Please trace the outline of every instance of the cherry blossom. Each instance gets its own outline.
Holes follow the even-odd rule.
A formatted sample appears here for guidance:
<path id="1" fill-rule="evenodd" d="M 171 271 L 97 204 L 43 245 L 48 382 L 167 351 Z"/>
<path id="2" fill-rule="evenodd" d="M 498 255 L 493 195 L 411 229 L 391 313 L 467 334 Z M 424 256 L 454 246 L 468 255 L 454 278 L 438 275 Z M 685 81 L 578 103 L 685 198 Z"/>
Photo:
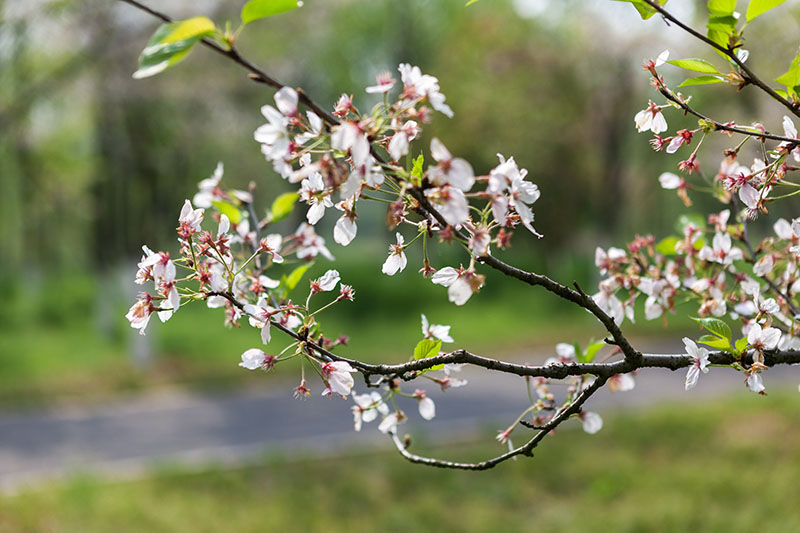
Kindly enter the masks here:
<path id="1" fill-rule="evenodd" d="M 279 253 L 282 245 L 283 239 L 280 234 L 270 234 L 263 238 L 262 238 L 259 244 L 259 252 L 264 253 L 269 255 L 274 263 L 283 263 L 284 259 Z"/>
<path id="2" fill-rule="evenodd" d="M 414 396 L 418 403 L 418 409 L 421 417 L 426 420 L 432 420 L 435 416 L 435 405 L 432 399 L 428 397 L 425 391 L 417 389 L 414 393 Z"/>
<path id="3" fill-rule="evenodd" d="M 582 411 L 578 416 L 581 422 L 584 431 L 589 434 L 596 434 L 603 428 L 603 420 L 598 413 L 586 411 Z"/>
<path id="4" fill-rule="evenodd" d="M 299 259 L 312 259 L 320 255 L 331 261 L 335 259 L 325 245 L 325 240 L 315 232 L 313 226 L 302 222 L 294 234 L 298 241 L 298 248 L 296 254 Z"/>
<path id="5" fill-rule="evenodd" d="M 338 219 L 334 227 L 334 240 L 339 244 L 346 247 L 355 237 L 357 233 L 357 227 L 355 221 L 357 217 L 354 210 L 355 199 L 351 196 L 348 200 L 341 201 L 335 205 L 336 209 L 343 211 L 343 215 Z"/>
<path id="6" fill-rule="evenodd" d="M 132 328 L 137 329 L 141 335 L 145 335 L 145 329 L 155 308 L 155 307 L 152 303 L 152 297 L 147 293 L 141 293 L 138 299 L 131 307 L 126 315 L 126 317 L 129 321 Z"/>
<path id="7" fill-rule="evenodd" d="M 373 391 L 369 393 L 360 395 L 356 394 L 351 395 L 355 403 L 352 409 L 354 420 L 354 427 L 356 431 L 361 431 L 362 423 L 368 423 L 376 419 L 379 415 L 385 416 L 389 414 L 389 408 L 383 400 L 381 396 L 378 392 Z"/>
<path id="8" fill-rule="evenodd" d="M 447 325 L 429 324 L 428 320 L 425 314 L 421 314 L 422 332 L 424 339 L 437 339 L 448 344 L 454 342 L 453 338 L 450 335 L 451 326 Z"/>
<path id="9" fill-rule="evenodd" d="M 249 322 L 252 327 L 261 328 L 261 341 L 265 344 L 269 343 L 271 337 L 270 332 L 271 319 L 278 311 L 278 310 L 266 304 L 266 300 L 262 295 L 259 299 L 256 305 L 248 304 L 244 305 L 244 312 L 249 315 Z"/>
<path id="10" fill-rule="evenodd" d="M 683 338 L 683 342 L 686 348 L 686 352 L 693 360 L 692 364 L 689 368 L 685 381 L 685 390 L 689 390 L 695 387 L 699 378 L 700 372 L 707 373 L 709 362 L 709 354 L 707 349 L 697 346 L 694 341 L 688 338 Z"/>
<path id="11" fill-rule="evenodd" d="M 662 113 L 661 108 L 651 101 L 649 101 L 648 108 L 637 113 L 634 118 L 637 129 L 639 132 L 650 131 L 655 134 L 660 133 L 668 129 L 666 121 Z"/>
<path id="12" fill-rule="evenodd" d="M 311 293 L 314 294 L 318 292 L 328 292 L 335 289 L 341 278 L 339 272 L 336 270 L 332 269 L 325 272 L 322 277 L 319 278 L 310 282 L 311 288 Z"/>
<path id="13" fill-rule="evenodd" d="M 463 305 L 467 302 L 474 292 L 476 292 L 482 287 L 485 277 L 476 273 L 474 270 L 455 269 L 451 267 L 446 267 L 436 272 L 430 280 L 435 284 L 441 285 L 448 288 L 448 300 L 458 305 Z"/>
<path id="14" fill-rule="evenodd" d="M 403 100 L 403 105 L 407 107 L 424 98 L 427 98 L 433 108 L 452 119 L 453 111 L 445 102 L 445 97 L 440 91 L 438 79 L 429 75 L 422 74 L 420 68 L 403 63 L 398 67 L 404 87 L 402 96 Z"/>
<path id="15" fill-rule="evenodd" d="M 376 76 L 377 85 L 368 87 L 364 90 L 368 93 L 373 94 L 383 94 L 389 92 L 393 87 L 395 83 L 395 79 L 391 77 L 391 73 L 387 72 L 382 72 Z"/>
<path id="16" fill-rule="evenodd" d="M 275 357 L 267 354 L 261 350 L 255 348 L 246 350 L 241 356 L 242 361 L 241 361 L 238 366 L 251 370 L 263 369 L 264 370 L 269 370 L 274 367 L 275 361 Z"/>
<path id="17" fill-rule="evenodd" d="M 310 205 L 306 217 L 310 225 L 314 225 L 322 218 L 327 207 L 334 207 L 332 202 L 324 184 L 321 174 L 315 173 L 308 178 L 304 180 L 301 185 L 300 199 Z"/>
<path id="18" fill-rule="evenodd" d="M 616 374 L 608 380 L 609 391 L 613 393 L 618 392 L 626 392 L 635 389 L 635 382 L 634 377 L 630 374 Z"/>
<path id="19" fill-rule="evenodd" d="M 396 411 L 384 417 L 378 427 L 379 431 L 384 434 L 391 434 L 395 433 L 398 425 L 406 420 L 408 418 L 400 411 Z"/>
<path id="20" fill-rule="evenodd" d="M 409 147 L 409 143 L 417 137 L 419 130 L 417 122 L 412 120 L 407 120 L 401 127 L 398 120 L 394 119 L 392 126 L 395 131 L 389 142 L 387 149 L 393 161 L 398 161 L 404 156 L 408 154 Z"/>
<path id="21" fill-rule="evenodd" d="M 748 343 L 754 351 L 754 360 L 763 364 L 763 352 L 775 349 L 780 341 L 781 333 L 779 329 L 772 327 L 762 328 L 759 323 L 755 323 L 750 326 L 747 336 Z"/>
<path id="22" fill-rule="evenodd" d="M 396 233 L 397 244 L 390 245 L 390 253 L 382 267 L 382 273 L 392 276 L 406 268 L 407 260 L 404 250 L 404 239 L 401 233 Z"/>
<path id="23" fill-rule="evenodd" d="M 350 392 L 354 384 L 354 380 L 351 374 L 357 371 L 346 362 L 338 361 L 322 364 L 321 370 L 321 374 L 328 387 L 328 393 L 332 392 L 346 398 Z M 324 391 L 322 395 L 327 395 Z"/>
<path id="24" fill-rule="evenodd" d="M 220 200 L 221 196 L 218 194 L 219 190 L 219 185 L 224 173 L 224 166 L 222 162 L 218 162 L 216 167 L 211 177 L 205 179 L 199 182 L 198 187 L 199 191 L 194 196 L 191 203 L 200 208 L 212 208 L 212 201 Z"/>
<path id="25" fill-rule="evenodd" d="M 431 155 L 439 164 L 433 167 L 430 167 L 428 173 L 429 179 L 435 186 L 450 185 L 466 192 L 472 188 L 475 182 L 474 172 L 471 166 L 466 160 L 459 158 L 453 158 L 451 154 L 440 140 L 434 137 L 431 142 Z"/>
<path id="26" fill-rule="evenodd" d="M 435 187 L 425 190 L 425 195 L 448 224 L 454 226 L 458 226 L 465 222 L 469 219 L 468 203 L 463 191 L 455 187 L 444 185 L 446 186 Z"/>
<path id="27" fill-rule="evenodd" d="M 179 216 L 180 230 L 184 233 L 183 238 L 200 231 L 202 222 L 204 217 L 204 209 L 194 209 L 190 201 L 186 199 Z"/>

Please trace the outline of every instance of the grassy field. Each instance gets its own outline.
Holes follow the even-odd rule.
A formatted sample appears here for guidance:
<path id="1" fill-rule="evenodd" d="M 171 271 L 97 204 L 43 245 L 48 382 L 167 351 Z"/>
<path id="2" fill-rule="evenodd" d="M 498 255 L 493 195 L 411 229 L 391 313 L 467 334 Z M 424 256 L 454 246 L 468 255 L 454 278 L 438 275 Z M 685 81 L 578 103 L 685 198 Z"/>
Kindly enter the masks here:
<path id="1" fill-rule="evenodd" d="M 773 396 L 695 406 L 684 405 L 606 417 L 606 427 L 595 436 L 568 429 L 541 444 L 535 458 L 506 463 L 489 472 L 475 473 L 435 470 L 406 463 L 394 453 L 357 453 L 346 458 L 284 462 L 276 456 L 246 469 L 189 473 L 165 467 L 144 481 L 109 483 L 86 477 L 38 491 L 0 498 L 0 530 L 9 532 L 274 531 L 720 531 L 788 532 L 800 529 L 800 517 L 794 497 L 800 473 L 800 429 L 796 396 Z M 448 456 L 476 459 L 501 450 L 498 444 L 448 450 L 431 450 Z"/>

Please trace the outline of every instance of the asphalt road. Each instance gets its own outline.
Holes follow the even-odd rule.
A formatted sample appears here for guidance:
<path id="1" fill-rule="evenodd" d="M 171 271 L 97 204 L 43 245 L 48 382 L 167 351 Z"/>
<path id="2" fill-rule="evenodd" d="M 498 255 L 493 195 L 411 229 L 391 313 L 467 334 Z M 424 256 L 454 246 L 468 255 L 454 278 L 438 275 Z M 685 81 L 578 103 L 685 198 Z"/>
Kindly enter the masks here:
<path id="1" fill-rule="evenodd" d="M 50 479 L 86 472 L 117 477 L 135 477 L 160 464 L 179 464 L 183 466 L 232 465 L 243 464 L 267 453 L 278 453 L 283 456 L 336 455 L 372 447 L 391 449 L 391 442 L 377 431 L 377 422 L 367 423 L 359 434 L 352 429 L 351 401 L 315 396 L 305 401 L 292 399 L 292 385 L 265 374 L 262 389 L 222 394 L 192 394 L 174 388 L 136 397 L 125 397 L 97 405 L 0 414 L 0 490 L 9 491 Z M 437 409 L 437 417 L 429 423 L 417 416 L 414 399 L 400 405 L 411 418 L 402 430 L 435 441 L 481 439 L 492 440 L 497 430 L 507 426 L 528 403 L 522 378 L 467 368 L 463 373 L 470 381 L 469 386 L 444 392 L 428 387 Z M 646 371 L 636 377 L 636 388 L 631 392 L 611 394 L 605 389 L 594 396 L 585 408 L 604 414 L 617 409 L 638 408 L 669 400 L 690 409 L 693 402 L 724 394 L 754 395 L 744 389 L 742 376 L 729 369 L 715 369 L 700 378 L 697 388 L 687 393 L 683 389 L 684 371 L 657 370 Z M 800 368 L 792 367 L 766 372 L 764 379 L 769 391 L 790 388 L 795 391 L 800 380 Z M 647 351 L 667 351 L 671 346 L 649 346 Z"/>

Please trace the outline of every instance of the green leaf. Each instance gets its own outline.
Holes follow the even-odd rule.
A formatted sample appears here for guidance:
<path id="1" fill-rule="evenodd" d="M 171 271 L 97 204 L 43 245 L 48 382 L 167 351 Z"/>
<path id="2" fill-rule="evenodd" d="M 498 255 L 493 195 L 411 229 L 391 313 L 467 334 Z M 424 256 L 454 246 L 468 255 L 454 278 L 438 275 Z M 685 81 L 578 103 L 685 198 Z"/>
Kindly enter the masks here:
<path id="1" fill-rule="evenodd" d="M 587 363 L 591 363 L 594 359 L 597 354 L 607 344 L 603 341 L 591 342 L 584 351 L 581 357 L 581 362 Z"/>
<path id="2" fill-rule="evenodd" d="M 418 343 L 414 349 L 414 359 L 417 360 L 429 358 L 438 355 L 442 344 L 441 340 L 424 339 Z M 429 370 L 438 370 L 444 368 L 444 364 L 432 366 Z"/>
<path id="3" fill-rule="evenodd" d="M 709 84 L 722 83 L 725 81 L 724 78 L 716 76 L 698 76 L 698 77 L 686 79 L 685 81 L 678 85 L 678 87 L 692 86 L 699 85 L 705 85 Z"/>
<path id="4" fill-rule="evenodd" d="M 746 14 L 746 21 L 748 22 L 785 2 L 787 0 L 751 0 L 748 6 Z"/>
<path id="5" fill-rule="evenodd" d="M 714 335 L 702 335 L 698 340 L 698 342 L 717 349 L 728 351 L 730 348 L 730 341 L 727 339 L 721 338 Z"/>
<path id="6" fill-rule="evenodd" d="M 230 203 L 225 201 L 212 201 L 212 205 L 218 210 L 220 214 L 223 214 L 227 216 L 231 223 L 237 224 L 241 221 L 242 217 L 241 211 L 237 207 Z"/>
<path id="7" fill-rule="evenodd" d="M 791 63 L 787 72 L 774 80 L 784 85 L 787 89 L 787 93 L 790 95 L 796 94 L 795 87 L 800 84 L 800 54 L 797 54 Z"/>
<path id="8" fill-rule="evenodd" d="M 726 339 L 730 342 L 732 335 L 730 328 L 726 323 L 719 319 L 710 317 L 708 318 L 700 318 L 692 317 L 692 319 L 702 325 L 707 330 L 719 337 Z"/>
<path id="9" fill-rule="evenodd" d="M 413 165 L 411 172 L 412 184 L 419 186 L 421 183 L 423 175 L 423 171 L 424 157 L 421 152 L 418 157 L 414 160 Z"/>
<path id="10" fill-rule="evenodd" d="M 648 19 L 654 15 L 657 11 L 645 2 L 642 0 L 615 0 L 618 1 L 623 1 L 631 3 L 636 9 L 639 13 L 642 19 Z M 668 0 L 659 0 L 659 2 L 662 6 L 666 4 Z"/>
<path id="11" fill-rule="evenodd" d="M 703 59 L 693 58 L 689 58 L 687 59 L 683 59 L 667 61 L 672 65 L 689 70 L 705 73 L 720 74 L 718 70 L 709 62 Z"/>
<path id="12" fill-rule="evenodd" d="M 293 210 L 296 203 L 299 198 L 299 194 L 294 192 L 289 192 L 279 195 L 273 202 L 270 209 L 270 222 L 277 222 L 287 217 Z"/>
<path id="13" fill-rule="evenodd" d="M 480 0 L 469 0 L 465 5 L 465 7 L 467 7 L 479 1 Z"/>
<path id="14" fill-rule="evenodd" d="M 749 343 L 746 337 L 742 337 L 744 338 L 738 339 L 735 343 L 735 349 L 737 353 L 742 353 Z"/>
<path id="15" fill-rule="evenodd" d="M 675 236 L 668 236 L 660 241 L 656 246 L 656 251 L 663 255 L 676 255 L 676 245 L 682 240 Z"/>
<path id="16" fill-rule="evenodd" d="M 243 24 L 247 24 L 253 21 L 280 14 L 300 7 L 303 4 L 297 0 L 251 0 L 243 6 L 241 13 L 241 17 Z"/>
<path id="17" fill-rule="evenodd" d="M 139 67 L 132 77 L 138 79 L 149 77 L 160 73 L 183 59 L 190 51 L 193 45 L 203 38 L 212 35 L 216 29 L 214 23 L 208 18 L 203 16 L 160 25 L 139 57 Z"/>
<path id="18" fill-rule="evenodd" d="M 707 5 L 709 13 L 715 15 L 731 15 L 734 11 L 736 7 L 737 0 L 708 0 Z"/>
<path id="19" fill-rule="evenodd" d="M 212 201 L 213 206 L 222 214 L 226 215 L 232 224 L 237 224 L 241 222 L 242 216 L 241 211 L 237 207 L 232 204 L 228 202 L 222 201 Z"/>
<path id="20" fill-rule="evenodd" d="M 726 42 L 729 36 L 735 32 L 738 21 L 735 17 L 731 16 L 712 17 L 709 18 L 707 25 L 708 30 L 722 32 L 726 37 Z"/>
<path id="21" fill-rule="evenodd" d="M 299 283 L 302 279 L 306 272 L 312 267 L 314 263 L 310 262 L 311 263 L 306 263 L 296 268 L 287 276 L 282 276 L 282 283 L 288 291 L 293 290 Z"/>

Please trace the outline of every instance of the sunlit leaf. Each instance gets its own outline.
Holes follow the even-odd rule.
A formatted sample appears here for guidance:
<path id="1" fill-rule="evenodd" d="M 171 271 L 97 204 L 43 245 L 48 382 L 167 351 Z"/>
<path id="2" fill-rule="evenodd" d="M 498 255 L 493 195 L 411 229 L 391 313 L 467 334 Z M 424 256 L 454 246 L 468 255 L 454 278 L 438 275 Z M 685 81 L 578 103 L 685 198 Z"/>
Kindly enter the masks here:
<path id="1" fill-rule="evenodd" d="M 800 54 L 797 54 L 794 58 L 787 72 L 774 80 L 782 84 L 787 88 L 787 92 L 789 95 L 796 94 L 795 87 L 800 84 Z"/>
<path id="2" fill-rule="evenodd" d="M 746 19 L 748 22 L 768 11 L 784 3 L 787 0 L 751 0 L 748 6 L 746 14 Z"/>
<path id="3" fill-rule="evenodd" d="M 584 351 L 581 357 L 581 362 L 590 363 L 592 362 L 597 354 L 602 348 L 606 346 L 606 343 L 602 341 L 598 341 L 596 342 L 590 343 Z"/>
<path id="4" fill-rule="evenodd" d="M 300 282 L 308 270 L 312 267 L 314 263 L 310 262 L 311 263 L 306 263 L 296 268 L 287 276 L 282 276 L 282 283 L 287 290 L 290 291 L 294 289 Z"/>
<path id="5" fill-rule="evenodd" d="M 709 13 L 713 15 L 730 15 L 735 11 L 737 0 L 708 0 L 707 5 Z"/>
<path id="6" fill-rule="evenodd" d="M 699 76 L 694 78 L 689 78 L 677 86 L 680 87 L 702 85 L 721 83 L 725 82 L 724 78 L 716 76 Z"/>
<path id="7" fill-rule="evenodd" d="M 241 13 L 241 17 L 243 24 L 247 24 L 253 21 L 273 16 L 295 9 L 303 5 L 301 1 L 295 0 L 251 0 L 243 6 Z"/>
<path id="8" fill-rule="evenodd" d="M 703 59 L 691 58 L 687 59 L 683 59 L 667 61 L 672 65 L 689 70 L 705 73 L 720 74 L 718 70 L 709 62 Z"/>
<path id="9" fill-rule="evenodd" d="M 697 318 L 693 317 L 692 319 L 702 325 L 707 330 L 719 337 L 724 338 L 730 341 L 732 337 L 732 334 L 729 326 L 723 321 L 719 319 L 711 317 L 703 318 Z"/>
<path id="10" fill-rule="evenodd" d="M 220 201 L 212 201 L 213 206 L 222 214 L 227 216 L 231 223 L 237 224 L 241 221 L 242 217 L 241 211 L 237 207 L 233 205 L 228 202 Z"/>
<path id="11" fill-rule="evenodd" d="M 663 255 L 676 255 L 676 245 L 682 240 L 675 236 L 670 236 L 661 240 L 656 246 L 655 250 Z"/>
<path id="12" fill-rule="evenodd" d="M 716 349 L 729 351 L 730 347 L 730 340 L 713 335 L 703 335 L 698 339 L 698 343 L 701 343 Z"/>
<path id="13" fill-rule="evenodd" d="M 433 357 L 439 354 L 441 348 L 442 342 L 441 340 L 424 339 L 418 343 L 414 349 L 414 359 L 417 360 Z M 430 370 L 438 370 L 444 368 L 444 364 L 436 365 L 430 368 Z"/>
<path id="14" fill-rule="evenodd" d="M 299 197 L 299 194 L 294 192 L 288 192 L 278 196 L 272 203 L 270 211 L 270 222 L 276 222 L 287 217 L 293 210 Z"/>
<path id="15" fill-rule="evenodd" d="M 215 30 L 215 24 L 208 18 L 203 16 L 161 25 L 156 31 L 139 57 L 139 68 L 132 76 L 137 79 L 153 76 L 165 70 L 178 62 L 186 56 L 194 45 L 203 38 L 212 35 Z"/>
<path id="16" fill-rule="evenodd" d="M 742 353 L 748 344 L 748 341 L 746 337 L 742 337 L 744 338 L 738 339 L 735 343 L 735 349 L 737 353 Z"/>
<path id="17" fill-rule="evenodd" d="M 414 161 L 413 166 L 411 171 L 412 183 L 418 186 L 421 184 L 423 173 L 424 156 L 421 152 L 418 157 Z"/>

